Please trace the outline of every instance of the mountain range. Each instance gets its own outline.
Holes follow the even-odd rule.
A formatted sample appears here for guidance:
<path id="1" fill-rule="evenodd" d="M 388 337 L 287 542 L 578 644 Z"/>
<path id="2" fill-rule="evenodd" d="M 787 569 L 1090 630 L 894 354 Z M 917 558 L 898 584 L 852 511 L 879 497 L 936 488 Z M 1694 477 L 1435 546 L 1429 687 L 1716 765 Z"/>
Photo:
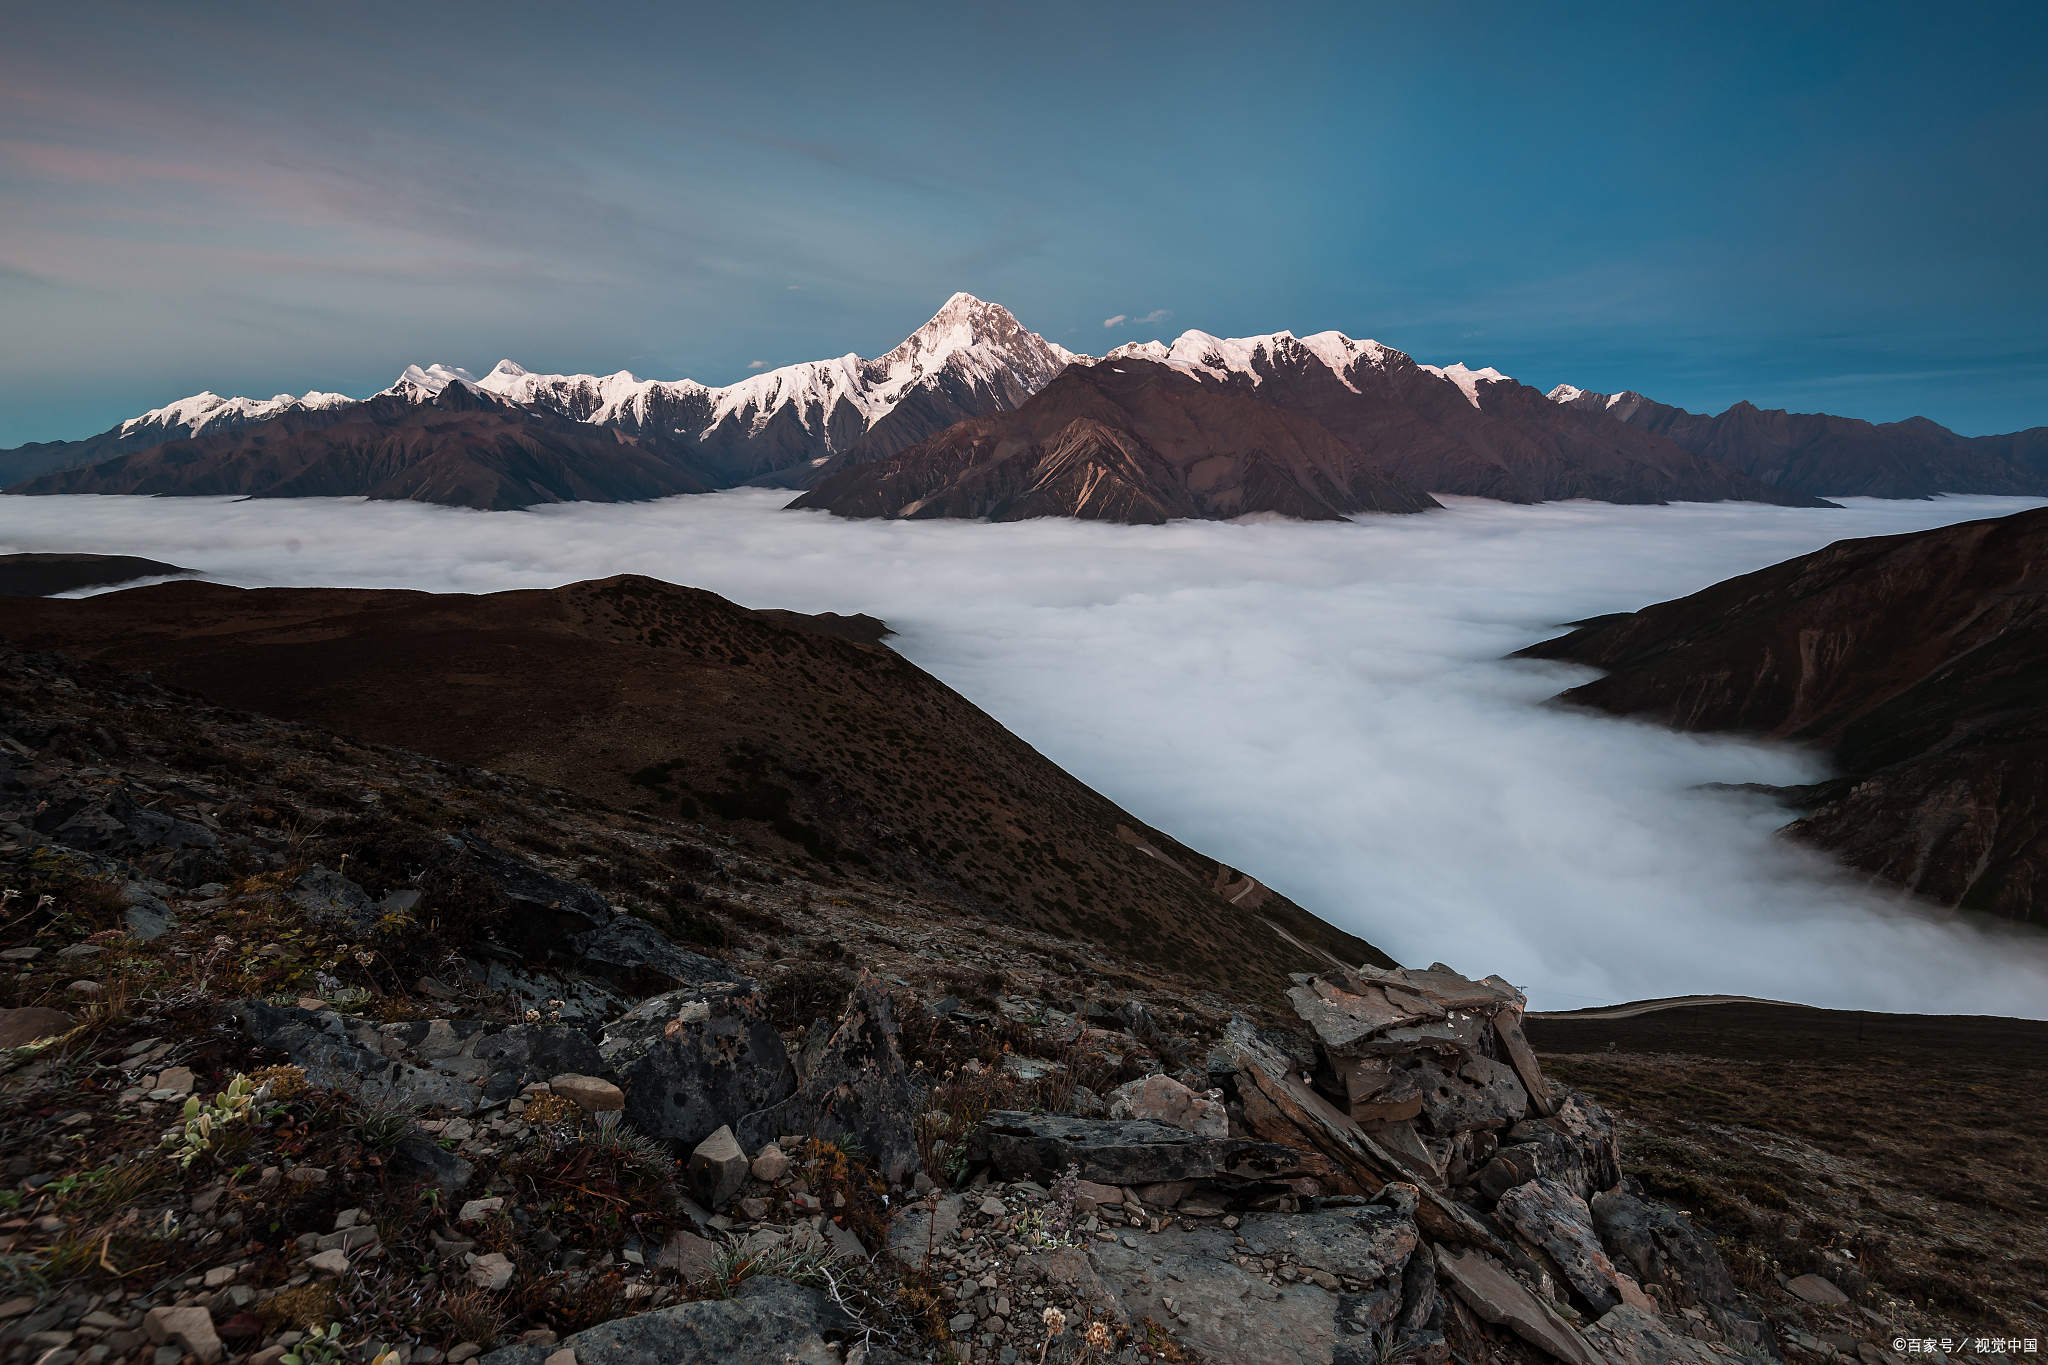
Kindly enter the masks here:
<path id="1" fill-rule="evenodd" d="M 1058 492 L 1067 468 L 1122 466 L 1113 483 L 1093 490 L 1092 516 L 1236 516 L 1227 507 L 1315 516 L 1361 510 L 1416 510 L 1398 487 L 1527 503 L 1577 497 L 1623 503 L 1738 500 L 1821 507 L 1829 496 L 1925 497 L 1937 493 L 2048 493 L 2048 428 L 1966 439 L 1922 418 L 1884 425 L 1828 416 L 1763 412 L 1743 403 L 1712 419 L 1631 394 L 1603 395 L 1564 385 L 1545 395 L 1492 369 L 1422 365 L 1397 349 L 1331 332 L 1222 338 L 1200 332 L 1119 347 L 1098 363 L 1027 331 L 1008 310 L 961 293 L 896 348 L 870 361 L 853 354 L 771 370 L 724 387 L 632 376 L 538 375 L 506 359 L 480 378 L 451 365 L 409 366 L 394 385 L 364 401 L 322 391 L 257 400 L 202 393 L 141 415 L 89 439 L 0 450 L 0 481 L 17 493 L 129 493 L 395 497 L 499 510 L 562 500 L 634 500 L 748 484 L 830 491 L 798 502 L 877 515 L 1053 515 L 1076 514 L 1078 484 Z M 1001 472 L 961 463 L 995 427 L 961 427 L 1018 410 L 1074 367 L 1129 371 L 1137 361 L 1163 393 L 1193 386 L 1288 414 L 1197 423 L 1224 443 L 1205 452 L 1184 422 L 1163 436 L 1123 404 L 1117 440 L 1021 466 L 1009 451 Z M 1301 450 L 1304 418 L 1349 450 L 1341 464 L 1378 482 L 1371 496 L 1297 483 L 1299 460 L 1275 455 L 1256 473 L 1254 426 Z M 1195 488 L 1228 457 L 1236 494 Z M 915 452 L 912 463 L 853 477 L 847 470 Z M 1156 418 L 1191 408 L 1164 398 L 1145 409 Z M 1140 445 L 1164 456 L 1171 460 L 1130 462 Z"/>
<path id="2" fill-rule="evenodd" d="M 1797 414 L 1739 402 L 1713 418 L 1671 406 L 1629 391 L 1608 395 L 1561 384 L 1548 394 L 1552 401 L 1577 411 L 1603 413 L 1639 429 L 1660 435 L 1689 452 L 1716 460 L 1774 487 L 1828 496 L 1923 498 L 1944 494 L 2048 495 L 2048 426 L 2000 435 L 1966 438 L 1922 416 L 1884 425 L 1830 414 Z"/>
<path id="3" fill-rule="evenodd" d="M 1265 511 L 1307 520 L 1334 520 L 1354 512 L 1417 512 L 1441 506 L 1418 487 L 1386 471 L 1317 421 L 1149 360 L 1073 364 L 1018 409 L 962 422 L 892 458 L 834 461 L 814 488 L 789 505 L 852 517 L 1025 519 L 1049 515 L 1152 525 L 1178 518 L 1222 519 Z"/>

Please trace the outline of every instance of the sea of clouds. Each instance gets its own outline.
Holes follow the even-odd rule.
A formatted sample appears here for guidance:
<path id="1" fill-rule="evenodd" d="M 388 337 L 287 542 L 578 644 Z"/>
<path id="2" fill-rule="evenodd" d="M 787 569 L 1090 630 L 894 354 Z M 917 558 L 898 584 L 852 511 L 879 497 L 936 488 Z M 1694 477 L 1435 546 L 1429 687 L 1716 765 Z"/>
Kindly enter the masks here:
<path id="1" fill-rule="evenodd" d="M 1763 800 L 1697 791 L 1701 783 L 1797 783 L 1824 775 L 1824 758 L 1786 746 L 1695 735 L 1542 705 L 1589 671 L 1503 659 L 1577 619 L 1670 598 L 1846 537 L 1903 532 L 2043 505 L 2027 499 L 1853 500 L 1843 511 L 1730 504 L 1623 507 L 1577 502 L 1525 508 L 1459 498 L 1444 512 L 1325 526 L 1269 519 L 1132 528 L 1051 519 L 1018 524 L 859 522 L 779 510 L 790 494 L 747 490 L 636 505 L 573 505 L 491 514 L 402 502 L 0 497 L 0 550 L 78 550 L 145 555 L 236 585 L 343 585 L 483 593 L 634 572 L 714 590 L 748 606 L 877 614 L 900 632 L 894 644 L 1066 768 L 1148 822 L 1245 870 L 1408 963 L 1447 962 L 1473 975 L 1502 972 L 1548 1009 L 1694 993 L 1729 993 L 1861 1009 L 2048 1017 L 2048 935 L 1934 916 L 1773 835 L 1786 814 Z"/>

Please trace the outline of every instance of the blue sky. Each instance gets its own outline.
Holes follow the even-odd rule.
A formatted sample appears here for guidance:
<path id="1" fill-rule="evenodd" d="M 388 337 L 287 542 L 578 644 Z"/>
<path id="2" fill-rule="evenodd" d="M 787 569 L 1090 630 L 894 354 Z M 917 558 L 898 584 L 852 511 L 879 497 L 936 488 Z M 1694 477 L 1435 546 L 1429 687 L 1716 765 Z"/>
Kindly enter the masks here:
<path id="1" fill-rule="evenodd" d="M 411 361 L 734 380 L 750 365 L 886 350 L 959 288 L 1008 305 L 1029 327 L 1082 352 L 1193 327 L 1222 334 L 1338 328 L 1440 363 L 1492 364 L 1530 384 L 1634 389 L 1702 411 L 1738 400 L 1892 420 L 1920 412 L 1970 434 L 2048 424 L 2048 10 L 2028 5 L 1380 6 L 1254 8 L 1136 2 L 1115 6 L 240 5 L 74 4 L 13 12 L 0 68 L 0 445 L 79 436 L 186 393 L 370 392 Z"/>

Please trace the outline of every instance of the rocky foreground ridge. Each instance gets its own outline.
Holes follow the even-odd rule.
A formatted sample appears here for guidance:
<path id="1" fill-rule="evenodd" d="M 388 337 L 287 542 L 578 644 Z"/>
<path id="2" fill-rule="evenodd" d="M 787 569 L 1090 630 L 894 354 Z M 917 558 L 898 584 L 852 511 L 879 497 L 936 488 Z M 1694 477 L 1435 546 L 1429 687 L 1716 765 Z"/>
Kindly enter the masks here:
<path id="1" fill-rule="evenodd" d="M 953 1360 L 1612 1362 L 1835 1361 L 1895 1365 L 1888 1342 L 1934 1314 L 1885 1296 L 1846 1242 L 1782 1244 L 1803 1262 L 1758 1261 L 1644 1190 L 1614 1112 L 1552 1076 L 1527 1043 L 1522 997 L 1508 982 L 1431 969 L 1335 968 L 1245 1000 L 1097 944 L 971 916 L 869 877 L 746 855 L 702 826 L 205 703 L 134 674 L 10 649 L 0 654 L 0 960 L 12 967 L 0 1034 L 0 1130 L 8 1163 L 0 1350 L 35 1365 L 408 1365 Z"/>

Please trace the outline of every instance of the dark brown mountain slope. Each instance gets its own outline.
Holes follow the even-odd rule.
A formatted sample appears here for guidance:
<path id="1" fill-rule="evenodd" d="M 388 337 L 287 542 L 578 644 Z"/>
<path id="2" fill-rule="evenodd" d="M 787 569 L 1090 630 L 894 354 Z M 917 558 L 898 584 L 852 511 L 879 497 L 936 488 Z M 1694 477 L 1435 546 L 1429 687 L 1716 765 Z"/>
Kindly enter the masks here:
<path id="1" fill-rule="evenodd" d="M 1028 519 L 1050 515 L 1149 525 L 1180 518 L 1225 519 L 1257 511 L 1312 520 L 1335 520 L 1355 512 L 1419 512 L 1439 505 L 1420 490 L 1378 467 L 1315 421 L 1252 398 L 1220 391 L 1166 365 L 1144 360 L 1071 365 L 1022 407 L 958 424 L 892 458 L 838 464 L 791 508 L 821 508 L 848 517 Z"/>
<path id="2" fill-rule="evenodd" d="M 1787 794 L 1810 812 L 1789 829 L 1880 878 L 1941 902 L 2025 921 L 2048 921 L 2048 509 L 1912 534 L 1842 542 L 1678 600 L 1584 623 L 1576 632 L 1523 650 L 1522 656 L 1575 661 L 1611 670 L 1607 677 L 1565 692 L 1562 699 L 1616 713 L 1654 716 L 1683 729 L 1747 731 L 1829 747 L 1843 777 Z"/>
<path id="3" fill-rule="evenodd" d="M 748 839 L 772 853 L 865 873 L 992 917 L 1050 927 L 1222 981 L 1280 980 L 1287 972 L 1384 957 L 1252 880 L 1156 832 L 1069 776 L 951 690 L 883 646 L 840 638 L 846 617 L 815 629 L 748 611 L 712 594 L 630 576 L 554 589 L 475 596 L 343 589 L 241 590 L 200 583 L 167 584 L 73 601 L 0 601 L 0 637 L 98 660 L 187 687 L 215 701 L 572 789 L 620 806 L 643 805 Z"/>
<path id="4" fill-rule="evenodd" d="M 1580 498 L 1625 503 L 1732 500 L 1808 506 L 1826 505 L 1808 494 L 1773 488 L 1714 460 L 1685 451 L 1663 438 L 1601 413 L 1563 408 L 1532 389 L 1489 371 L 1440 370 L 1419 365 L 1404 352 L 1329 332 L 1304 340 L 1287 333 L 1229 341 L 1190 331 L 1171 346 L 1148 342 L 1111 353 L 1111 363 L 1127 364 L 1125 357 L 1163 359 L 1214 387 L 1247 394 L 1313 418 L 1390 472 L 1430 492 L 1480 496 L 1521 503 Z"/>
<path id="5" fill-rule="evenodd" d="M 1742 401 L 1715 417 L 1697 414 L 1629 392 L 1611 396 L 1578 390 L 1562 407 L 1607 413 L 1637 428 L 1663 436 L 1686 450 L 1716 459 L 1774 487 L 1826 496 L 1921 498 L 1943 494 L 2048 495 L 2048 428 L 1967 439 L 1922 416 L 1883 425 L 1841 416 L 1764 410 Z"/>
<path id="6" fill-rule="evenodd" d="M 148 577 L 170 576 L 192 572 L 177 566 L 132 556 L 79 553 L 19 553 L 0 556 L 0 596 L 40 597 L 87 587 L 112 585 Z"/>
<path id="7" fill-rule="evenodd" d="M 438 392 L 396 391 L 329 413 L 299 414 L 292 423 L 266 422 L 167 443 L 81 468 L 41 475 L 7 491 L 31 494 L 106 493 L 197 496 L 238 495 L 257 497 L 360 496 L 502 510 L 563 501 L 630 501 L 709 491 L 711 483 L 681 454 L 650 440 L 511 403 L 457 382 Z"/>

